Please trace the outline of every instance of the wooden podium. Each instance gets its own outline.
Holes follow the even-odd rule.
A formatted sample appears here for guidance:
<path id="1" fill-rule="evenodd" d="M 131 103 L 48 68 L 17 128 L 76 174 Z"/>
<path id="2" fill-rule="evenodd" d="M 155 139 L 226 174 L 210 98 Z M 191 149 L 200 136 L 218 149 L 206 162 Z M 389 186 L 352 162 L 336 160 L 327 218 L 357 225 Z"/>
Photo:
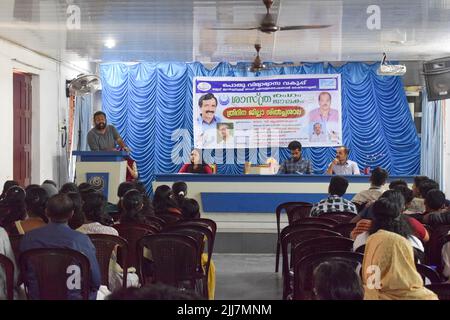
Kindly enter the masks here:
<path id="1" fill-rule="evenodd" d="M 117 191 L 119 184 L 126 181 L 127 162 L 124 157 L 128 154 L 123 151 L 73 151 L 72 155 L 77 156 L 76 169 L 76 183 L 79 184 L 85 182 L 90 183 L 94 188 L 103 193 L 110 203 L 118 203 Z"/>

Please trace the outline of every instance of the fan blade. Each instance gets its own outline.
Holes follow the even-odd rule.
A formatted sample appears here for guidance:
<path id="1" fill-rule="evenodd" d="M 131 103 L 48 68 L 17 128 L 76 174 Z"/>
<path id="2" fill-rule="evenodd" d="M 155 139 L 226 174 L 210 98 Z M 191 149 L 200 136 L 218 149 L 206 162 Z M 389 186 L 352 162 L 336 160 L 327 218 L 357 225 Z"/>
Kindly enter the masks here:
<path id="1" fill-rule="evenodd" d="M 317 29 L 321 29 L 330 27 L 332 25 L 301 25 L 297 26 L 291 26 L 279 27 L 279 30 L 282 31 L 298 30 Z"/>
<path id="2" fill-rule="evenodd" d="M 242 27 L 211 27 L 207 29 L 214 30 L 255 30 L 259 28 L 260 27 L 246 27 L 248 28 Z"/>

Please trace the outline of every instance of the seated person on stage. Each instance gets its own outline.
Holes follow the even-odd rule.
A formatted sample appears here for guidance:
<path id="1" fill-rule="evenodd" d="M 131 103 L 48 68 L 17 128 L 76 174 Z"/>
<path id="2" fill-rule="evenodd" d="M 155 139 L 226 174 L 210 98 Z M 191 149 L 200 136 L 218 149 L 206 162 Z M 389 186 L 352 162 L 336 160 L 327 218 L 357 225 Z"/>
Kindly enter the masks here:
<path id="1" fill-rule="evenodd" d="M 380 167 L 378 167 L 373 170 L 369 179 L 370 183 L 369 189 L 361 191 L 352 198 L 352 202 L 356 204 L 357 206 L 361 206 L 371 201 L 375 201 L 380 197 L 383 192 L 382 188 L 386 181 L 388 177 L 388 172 Z"/>
<path id="2" fill-rule="evenodd" d="M 343 145 L 336 150 L 336 157 L 329 165 L 326 174 L 349 175 L 360 175 L 360 171 L 357 163 L 348 159 L 349 153 L 349 149 Z"/>
<path id="3" fill-rule="evenodd" d="M 21 241 L 20 249 L 21 253 L 31 249 L 40 248 L 69 248 L 81 252 L 89 259 L 91 272 L 90 283 L 90 293 L 89 298 L 95 301 L 100 284 L 100 271 L 96 255 L 96 249 L 88 236 L 72 229 L 68 225 L 68 220 L 73 216 L 73 203 L 67 194 L 59 194 L 52 197 L 48 200 L 46 211 L 48 217 L 50 221 L 48 225 L 32 230 L 26 233 Z M 33 299 L 39 299 L 39 295 L 35 275 L 31 273 L 27 275 L 30 283 L 29 296 Z M 68 299 L 81 299 L 79 290 L 71 290 Z"/>
<path id="4" fill-rule="evenodd" d="M 310 160 L 302 159 L 302 153 L 301 155 L 302 146 L 300 142 L 296 141 L 289 142 L 288 148 L 291 153 L 291 157 L 283 162 L 279 167 L 278 174 L 312 174 L 312 169 Z"/>
<path id="5" fill-rule="evenodd" d="M 91 129 L 88 133 L 87 137 L 87 141 L 91 151 L 116 151 L 116 142 L 125 152 L 130 152 L 130 149 L 126 146 L 124 142 L 120 136 L 116 128 L 112 125 L 106 125 L 106 114 L 101 111 L 97 111 L 94 115 L 94 123 L 95 127 Z"/>
<path id="6" fill-rule="evenodd" d="M 185 164 L 180 169 L 179 173 L 195 173 L 212 174 L 212 172 L 211 167 L 202 161 L 201 151 L 197 149 L 193 149 L 191 153 L 190 158 L 191 163 Z"/>
<path id="7" fill-rule="evenodd" d="M 325 213 L 331 213 L 348 212 L 352 213 L 357 214 L 357 210 L 355 204 L 348 200 L 343 198 L 343 196 L 345 193 L 349 184 L 347 179 L 341 176 L 335 176 L 331 178 L 328 191 L 330 193 L 328 198 L 322 200 L 318 203 L 313 206 L 310 213 L 310 216 L 319 216 Z"/>

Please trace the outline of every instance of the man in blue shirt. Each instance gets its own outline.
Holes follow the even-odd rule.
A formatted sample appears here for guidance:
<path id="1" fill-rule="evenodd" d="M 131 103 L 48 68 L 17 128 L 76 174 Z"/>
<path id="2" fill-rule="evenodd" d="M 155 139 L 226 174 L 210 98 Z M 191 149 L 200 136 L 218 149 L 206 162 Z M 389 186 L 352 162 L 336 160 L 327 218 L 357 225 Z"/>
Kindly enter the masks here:
<path id="1" fill-rule="evenodd" d="M 288 148 L 291 152 L 291 158 L 286 160 L 281 164 L 279 169 L 278 174 L 311 174 L 312 170 L 311 161 L 304 159 L 302 159 L 301 152 L 302 146 L 300 142 L 296 141 L 289 142 Z"/>
<path id="2" fill-rule="evenodd" d="M 81 252 L 89 259 L 91 272 L 90 283 L 90 299 L 95 300 L 101 281 L 100 271 L 96 255 L 95 247 L 88 236 L 72 229 L 68 226 L 68 222 L 73 214 L 73 203 L 70 197 L 65 194 L 59 194 L 50 198 L 47 203 L 46 213 L 50 221 L 48 225 L 30 231 L 25 234 L 21 242 L 20 251 L 23 252 L 31 249 L 42 248 L 69 248 Z M 39 293 L 36 275 L 31 273 L 27 275 L 30 284 L 28 293 L 31 299 L 39 299 Z M 79 289 L 69 290 L 68 299 L 80 299 L 81 297 Z"/>
<path id="3" fill-rule="evenodd" d="M 217 99 L 211 92 L 200 97 L 198 104 L 200 109 L 200 114 L 197 120 L 197 127 L 200 132 L 197 141 L 197 147 L 206 148 L 214 148 L 217 142 L 217 123 L 221 123 L 221 118 L 215 115 L 216 110 L 217 106 Z"/>

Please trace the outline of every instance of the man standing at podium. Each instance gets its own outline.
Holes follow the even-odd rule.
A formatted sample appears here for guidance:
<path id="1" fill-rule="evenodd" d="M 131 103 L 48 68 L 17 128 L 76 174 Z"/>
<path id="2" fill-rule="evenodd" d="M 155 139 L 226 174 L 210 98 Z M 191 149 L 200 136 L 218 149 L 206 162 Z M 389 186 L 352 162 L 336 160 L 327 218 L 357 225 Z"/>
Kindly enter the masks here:
<path id="1" fill-rule="evenodd" d="M 91 151 L 116 151 L 115 143 L 117 143 L 125 152 L 130 152 L 130 149 L 126 146 L 124 142 L 120 136 L 116 128 L 112 125 L 107 125 L 106 118 L 106 114 L 101 111 L 97 111 L 94 115 L 94 123 L 95 127 L 91 129 L 88 133 L 87 137 L 87 141 Z"/>

